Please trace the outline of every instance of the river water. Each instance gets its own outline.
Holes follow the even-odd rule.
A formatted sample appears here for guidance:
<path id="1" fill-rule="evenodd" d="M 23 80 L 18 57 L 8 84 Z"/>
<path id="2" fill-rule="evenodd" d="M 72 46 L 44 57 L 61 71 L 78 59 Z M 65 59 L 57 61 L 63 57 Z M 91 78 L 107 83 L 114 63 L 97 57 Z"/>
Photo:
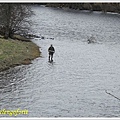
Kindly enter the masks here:
<path id="1" fill-rule="evenodd" d="M 19 66 L 0 73 L 0 109 L 13 110 L 20 109 L 22 110 L 27 109 L 30 113 L 26 115 L 18 115 L 18 117 L 120 117 L 120 101 L 113 96 L 120 98 L 120 33 L 120 15 L 108 13 L 106 14 L 99 12 L 78 11 L 68 10 L 63 10 L 55 8 L 49 8 L 42 6 L 37 6 L 32 8 L 35 14 L 32 18 L 34 24 L 32 27 L 33 32 L 37 35 L 44 36 L 44 39 L 36 38 L 32 41 L 39 46 L 42 53 L 41 57 L 38 58 L 32 61 L 32 64 Z M 48 63 L 48 54 L 47 50 L 51 43 L 54 46 L 56 51 L 54 55 L 54 59 L 53 63 Z M 87 40 L 92 34 L 97 42 L 93 44 L 88 44 Z M 2 117 L 9 117 L 9 115 L 0 115 Z M 110 94 L 115 95 L 111 96 Z"/>

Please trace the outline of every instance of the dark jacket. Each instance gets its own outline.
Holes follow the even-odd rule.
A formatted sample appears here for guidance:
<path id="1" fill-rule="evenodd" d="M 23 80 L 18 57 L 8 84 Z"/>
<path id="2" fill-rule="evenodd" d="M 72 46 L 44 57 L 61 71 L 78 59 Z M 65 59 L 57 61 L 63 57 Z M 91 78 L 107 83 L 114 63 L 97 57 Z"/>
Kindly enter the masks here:
<path id="1" fill-rule="evenodd" d="M 49 54 L 50 53 L 54 53 L 55 51 L 54 47 L 52 46 L 51 45 L 48 49 Z"/>

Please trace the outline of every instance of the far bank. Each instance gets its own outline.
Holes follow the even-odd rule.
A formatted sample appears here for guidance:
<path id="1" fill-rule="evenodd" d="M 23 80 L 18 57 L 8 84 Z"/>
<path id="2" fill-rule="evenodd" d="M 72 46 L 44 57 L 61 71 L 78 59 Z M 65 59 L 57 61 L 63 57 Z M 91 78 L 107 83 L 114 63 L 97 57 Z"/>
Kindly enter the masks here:
<path id="1" fill-rule="evenodd" d="M 7 39 L 0 38 L 0 72 L 4 70 L 11 68 L 9 67 L 13 67 L 15 66 L 25 64 L 23 65 L 29 64 L 32 62 L 30 61 L 40 56 L 40 54 L 39 47 L 37 45 L 30 41 L 30 42 L 21 41 L 17 40 L 10 39 L 6 40 Z"/>

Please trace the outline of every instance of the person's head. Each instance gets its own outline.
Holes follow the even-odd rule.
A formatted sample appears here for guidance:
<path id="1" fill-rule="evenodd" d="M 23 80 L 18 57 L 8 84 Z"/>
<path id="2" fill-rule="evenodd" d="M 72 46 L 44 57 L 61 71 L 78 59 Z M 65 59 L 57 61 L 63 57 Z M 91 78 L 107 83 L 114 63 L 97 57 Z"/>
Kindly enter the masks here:
<path id="1" fill-rule="evenodd" d="M 53 46 L 51 43 L 51 48 Z"/>

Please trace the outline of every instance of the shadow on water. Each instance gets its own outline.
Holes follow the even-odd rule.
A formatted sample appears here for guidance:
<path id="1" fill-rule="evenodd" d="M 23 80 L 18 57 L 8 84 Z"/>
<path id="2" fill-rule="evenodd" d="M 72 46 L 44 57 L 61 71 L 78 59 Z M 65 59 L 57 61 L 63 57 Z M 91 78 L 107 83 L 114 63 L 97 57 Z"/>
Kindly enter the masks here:
<path id="1" fill-rule="evenodd" d="M 20 84 L 24 84 L 25 82 L 25 80 L 22 75 L 21 72 L 23 72 L 24 68 L 25 67 L 19 66 L 18 66 L 14 68 L 11 68 L 8 70 L 0 73 L 0 93 L 13 92 L 17 89 L 19 83 Z"/>

